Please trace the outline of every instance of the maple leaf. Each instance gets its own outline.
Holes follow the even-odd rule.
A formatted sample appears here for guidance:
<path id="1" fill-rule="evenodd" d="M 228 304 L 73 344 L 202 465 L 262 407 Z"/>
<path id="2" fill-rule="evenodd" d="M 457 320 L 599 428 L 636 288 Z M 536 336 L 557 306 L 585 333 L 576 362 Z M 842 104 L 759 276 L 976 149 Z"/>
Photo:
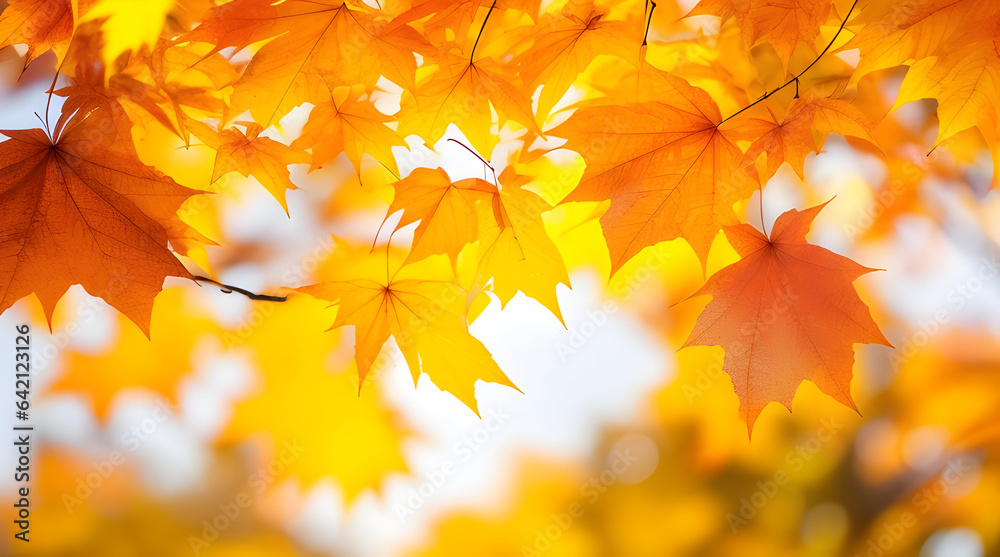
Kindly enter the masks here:
<path id="1" fill-rule="evenodd" d="M 9 0 L 0 15 L 0 48 L 20 44 L 27 45 L 24 64 L 25 68 L 37 57 L 49 50 L 54 52 L 58 61 L 62 61 L 70 45 L 78 15 L 96 0 Z"/>
<path id="2" fill-rule="evenodd" d="M 211 179 L 213 183 L 229 172 L 237 172 L 245 177 L 252 175 L 264 186 L 281 205 L 287 216 L 288 210 L 285 194 L 286 190 L 298 189 L 289 178 L 288 164 L 305 164 L 309 162 L 308 154 L 270 138 L 259 136 L 265 130 L 256 122 L 236 122 L 245 128 L 245 132 L 233 127 L 218 132 L 199 122 L 188 123 L 195 130 L 195 135 L 205 143 L 217 151 Z"/>
<path id="3" fill-rule="evenodd" d="M 802 211 L 790 210 L 777 217 L 769 239 L 748 224 L 725 227 L 726 237 L 741 257 L 739 261 L 718 271 L 692 296 L 711 295 L 712 299 L 702 312 L 683 347 L 720 345 L 725 351 L 724 369 L 730 376 L 740 403 L 740 415 L 746 421 L 749 434 L 759 414 L 769 402 L 778 401 L 790 410 L 795 391 L 804 380 L 810 380 L 840 403 L 857 410 L 850 394 L 854 343 L 874 343 L 890 346 L 852 285 L 854 280 L 872 270 L 818 246 L 806 243 L 806 233 L 824 204 Z"/>
<path id="4" fill-rule="evenodd" d="M 479 204 L 492 206 L 492 200 L 497 194 L 497 186 L 477 178 L 464 179 L 453 183 L 444 169 L 416 168 L 405 178 L 393 184 L 396 192 L 385 219 L 399 211 L 404 211 L 395 230 L 420 221 L 414 232 L 412 248 L 406 261 L 418 261 L 434 254 L 446 253 L 453 263 L 464 246 L 478 239 Z"/>
<path id="5" fill-rule="evenodd" d="M 217 54 L 199 52 L 190 44 L 177 45 L 167 40 L 160 40 L 152 51 L 146 48 L 134 53 L 120 56 L 109 68 L 88 58 L 103 44 L 102 35 L 97 30 L 97 23 L 91 22 L 81 26 L 67 56 L 67 63 L 62 71 L 72 77 L 70 84 L 55 91 L 55 94 L 66 98 L 62 112 L 69 113 L 75 111 L 86 112 L 102 106 L 112 110 L 123 109 L 133 123 L 144 129 L 156 122 L 188 141 L 187 123 L 192 120 L 188 112 L 215 116 L 226 108 L 217 91 L 227 86 L 236 79 L 235 71 L 225 58 Z"/>
<path id="6" fill-rule="evenodd" d="M 217 53 L 207 53 L 197 45 L 190 43 L 177 43 L 161 39 L 151 52 L 145 49 L 129 57 L 129 63 L 125 71 L 133 74 L 133 79 L 147 83 L 153 87 L 152 97 L 172 115 L 169 127 L 186 142 L 189 138 L 184 124 L 192 118 L 189 114 L 216 117 L 226 109 L 220 91 L 230 86 L 238 77 L 235 70 L 224 57 Z M 139 100 L 143 96 L 134 94 L 129 98 Z"/>
<path id="7" fill-rule="evenodd" d="M 556 296 L 556 288 L 559 283 L 570 285 L 564 262 L 555 245 L 546 233 L 541 214 L 552 208 L 540 196 L 522 187 L 530 179 L 516 174 L 509 165 L 499 179 L 508 184 L 503 189 L 476 177 L 453 182 L 443 169 L 417 168 L 406 178 L 394 184 L 397 192 L 389 209 L 386 218 L 400 210 L 404 212 L 395 230 L 420 221 L 414 233 L 412 248 L 406 261 L 418 261 L 435 254 L 447 254 L 454 266 L 462 249 L 467 245 L 478 241 L 476 269 L 469 292 L 471 296 L 480 293 L 492 278 L 492 290 L 500 300 L 502 309 L 520 291 L 541 303 L 562 321 L 562 317 Z"/>
<path id="8" fill-rule="evenodd" d="M 190 230 L 175 215 L 184 200 L 198 192 L 181 186 L 168 177 L 138 160 L 128 128 L 127 119 L 103 107 L 58 121 L 53 141 L 40 129 L 1 132 L 10 138 L 0 144 L 0 238 L 4 239 L 0 253 L 0 311 L 8 309 L 17 299 L 35 292 L 50 320 L 57 301 L 71 284 L 81 284 L 91 294 L 100 297 L 134 321 L 148 335 L 153 301 L 166 276 L 191 277 L 167 245 Z"/>
<path id="9" fill-rule="evenodd" d="M 276 3 L 271 0 L 236 0 L 211 10 L 203 23 L 183 39 L 211 43 L 218 50 L 228 47 L 242 49 L 254 43 L 270 39 L 254 56 L 235 85 L 230 106 L 237 115 L 249 109 L 255 120 L 266 127 L 278 121 L 293 108 L 304 102 L 318 104 L 331 99 L 333 87 L 359 84 L 374 85 L 381 74 L 401 87 L 412 88 L 416 66 L 415 52 L 431 54 L 433 49 L 413 28 L 403 25 L 389 27 L 375 17 L 363 3 L 356 10 L 341 0 L 291 0 Z"/>
<path id="10" fill-rule="evenodd" d="M 473 387 L 479 379 L 516 388 L 500 369 L 485 346 L 470 334 L 463 317 L 467 295 L 455 282 L 449 264 L 440 256 L 405 265 L 389 260 L 388 252 L 354 256 L 348 264 L 337 270 L 335 279 L 295 289 L 317 298 L 337 303 L 337 314 L 331 329 L 347 326 L 355 327 L 355 355 L 360 381 L 364 381 L 390 336 L 394 338 L 408 365 L 415 385 L 422 371 L 441 389 L 451 393 L 479 415 Z M 398 266 L 390 273 L 389 265 Z"/>
<path id="11" fill-rule="evenodd" d="M 755 160 L 763 153 L 767 154 L 765 178 L 770 179 L 783 162 L 787 162 L 800 177 L 804 177 L 804 165 L 806 156 L 810 153 L 821 151 L 827 135 L 832 133 L 859 138 L 874 145 L 878 142 L 871 134 L 871 127 L 866 118 L 859 110 L 848 103 L 840 100 L 810 95 L 806 97 L 795 99 L 780 124 L 772 112 L 772 121 L 764 125 L 771 128 L 754 141 L 745 153 L 744 164 Z"/>
<path id="12" fill-rule="evenodd" d="M 994 183 L 997 179 L 1000 157 L 1000 113 L 997 109 L 996 99 L 1000 97 L 1000 54 L 991 43 L 958 49 L 939 56 L 920 60 L 910 67 L 901 87 L 894 108 L 915 100 L 929 98 L 936 99 L 939 128 L 935 146 L 963 131 L 976 126 L 992 149 L 994 158 Z"/>
<path id="13" fill-rule="evenodd" d="M 744 155 L 735 144 L 740 132 L 732 131 L 739 120 L 730 120 L 727 127 L 719 127 L 722 119 L 717 106 L 706 92 L 668 74 L 661 74 L 655 96 L 663 100 L 640 102 L 622 106 L 610 105 L 585 106 L 577 110 L 567 121 L 550 131 L 551 135 L 568 138 L 565 148 L 581 153 L 587 166 L 579 185 L 565 198 L 564 202 L 610 200 L 610 208 L 600 219 L 611 257 L 612 274 L 643 248 L 665 240 L 682 237 L 692 246 L 704 265 L 711 243 L 722 225 L 737 223 L 732 204 L 748 196 L 759 186 L 756 173 L 751 167 L 746 171 L 738 164 Z"/>
<path id="14" fill-rule="evenodd" d="M 710 15 L 718 16 L 724 22 L 732 16 L 738 24 L 748 54 L 753 47 L 765 43 L 771 44 L 781 61 L 783 73 L 787 72 L 788 63 L 796 47 L 801 44 L 815 52 L 814 43 L 820 32 L 820 27 L 827 19 L 833 8 L 833 3 L 829 0 L 701 0 L 687 16 Z"/>
<path id="15" fill-rule="evenodd" d="M 518 56 L 516 60 L 523 80 L 529 91 L 533 91 L 540 85 L 544 85 L 538 101 L 538 115 L 544 118 L 568 90 L 580 73 L 586 69 L 596 56 L 603 54 L 615 55 L 631 61 L 639 51 L 634 46 L 639 29 L 634 29 L 625 22 L 607 19 L 607 13 L 596 10 L 592 4 L 572 5 L 565 7 L 561 15 L 545 14 L 538 25 L 529 26 L 521 36 L 522 41 L 534 40 L 530 48 Z"/>
<path id="16" fill-rule="evenodd" d="M 939 126 L 935 147 L 947 139 L 965 130 L 975 127 L 980 131 L 993 151 L 994 159 L 994 184 L 999 173 L 997 165 L 1000 161 L 1000 113 L 997 108 L 996 99 L 1000 98 L 1000 52 L 997 47 L 1000 30 L 1000 9 L 990 18 L 984 18 L 977 29 L 969 31 L 979 38 L 963 46 L 953 45 L 939 55 L 918 60 L 909 68 L 901 86 L 894 108 L 915 100 L 929 98 L 936 100 Z"/>
<path id="17" fill-rule="evenodd" d="M 312 158 L 311 170 L 319 168 L 335 159 L 340 153 L 344 153 L 360 175 L 362 157 L 367 153 L 396 176 L 400 174 L 391 147 L 396 146 L 407 147 L 406 142 L 387 123 L 394 122 L 395 118 L 381 113 L 370 100 L 361 100 L 367 93 L 363 85 L 335 90 L 332 100 L 315 105 L 301 133 L 290 145 L 295 149 L 311 148 Z"/>
<path id="18" fill-rule="evenodd" d="M 934 55 L 944 46 L 957 47 L 987 37 L 975 31 L 981 30 L 984 22 L 990 21 L 1000 7 L 990 0 L 922 0 L 914 2 L 896 2 L 881 0 L 871 2 L 860 14 L 857 22 L 865 24 L 856 35 L 839 50 L 858 49 L 860 58 L 851 80 L 852 85 L 871 72 L 902 65 Z"/>
<path id="19" fill-rule="evenodd" d="M 450 53 L 445 64 L 416 86 L 414 92 L 404 91 L 398 116 L 400 134 L 405 135 L 418 134 L 431 146 L 443 137 L 449 124 L 453 123 L 465 134 L 475 151 L 489 155 L 500 139 L 490 131 L 492 123 L 491 105 L 498 115 L 498 125 L 501 129 L 508 119 L 513 120 L 537 134 L 541 134 L 532 111 L 530 99 L 523 94 L 509 65 L 500 65 L 489 57 L 473 60 L 469 57 Z"/>
<path id="20" fill-rule="evenodd" d="M 997 49 L 997 37 L 1000 32 L 1000 3 L 980 0 L 927 0 L 912 5 L 908 3 L 880 6 L 882 18 L 865 26 L 843 49 L 858 48 L 860 57 L 857 69 L 851 79 L 852 84 L 873 71 L 905 64 L 910 65 L 893 109 L 917 99 L 932 98 L 938 101 L 939 132 L 936 145 L 962 131 L 977 126 L 992 150 L 995 163 L 1000 164 L 1000 119 L 995 100 L 1000 94 L 1000 54 Z M 994 183 L 999 174 L 994 171 Z"/>
<path id="21" fill-rule="evenodd" d="M 501 302 L 501 309 L 520 291 L 544 305 L 564 324 L 556 295 L 556 286 L 561 283 L 570 287 L 569 278 L 561 255 L 546 231 L 541 215 L 552 207 L 539 196 L 523 187 L 530 178 L 514 174 L 513 167 L 508 166 L 499 178 L 505 186 L 498 191 L 495 209 L 487 215 L 481 210 L 480 240 L 480 259 L 477 269 L 473 291 L 479 290 L 492 278 L 492 290 Z"/>

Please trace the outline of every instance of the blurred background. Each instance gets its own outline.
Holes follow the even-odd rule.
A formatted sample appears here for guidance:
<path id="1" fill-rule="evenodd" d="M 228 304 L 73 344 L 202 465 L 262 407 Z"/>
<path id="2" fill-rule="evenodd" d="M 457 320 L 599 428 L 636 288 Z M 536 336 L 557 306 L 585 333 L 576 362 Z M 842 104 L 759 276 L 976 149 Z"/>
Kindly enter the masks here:
<path id="1" fill-rule="evenodd" d="M 705 280 L 697 258 L 683 241 L 667 242 L 645 250 L 612 278 L 595 207 L 558 207 L 544 217 L 570 271 L 572 287 L 557 290 L 566 327 L 540 304 L 519 294 L 505 309 L 495 299 L 470 327 L 521 391 L 481 382 L 476 389 L 481 418 L 423 376 L 415 387 L 392 339 L 359 389 L 351 329 L 327 330 L 334 320 L 325 303 L 300 295 L 285 303 L 255 302 L 216 287 L 169 279 L 155 303 L 151 339 L 104 302 L 75 287 L 60 301 L 50 331 L 37 300 L 26 297 L 0 317 L 0 361 L 14 362 L 14 325 L 30 323 L 32 348 L 31 543 L 14 542 L 13 507 L 6 503 L 0 554 L 60 556 L 614 556 L 865 556 L 978 557 L 1000 553 L 1000 198 L 989 186 L 994 169 L 980 137 L 967 133 L 928 154 L 937 130 L 933 102 L 914 102 L 888 114 L 875 129 L 886 150 L 884 159 L 830 135 L 823 153 L 807 158 L 804 182 L 786 166 L 764 188 L 763 217 L 768 226 L 786 209 L 808 207 L 836 196 L 814 224 L 809 240 L 881 271 L 864 276 L 855 285 L 894 348 L 857 344 L 852 391 L 860 416 L 805 382 L 796 395 L 793 415 L 774 403 L 759 416 L 751 443 L 718 347 L 680 348 L 707 299 L 684 300 Z M 190 199 L 183 218 L 220 244 L 205 255 L 222 281 L 261 293 L 318 282 L 353 247 L 370 247 L 393 194 L 383 168 L 369 160 L 358 174 L 345 157 L 309 174 L 307 165 L 290 166 L 297 190 L 287 192 L 288 214 L 256 180 L 231 173 L 209 186 L 214 152 L 182 143 L 164 128 L 134 131 L 140 157 L 185 184 L 217 193 Z M 703 68 L 723 63 L 710 48 L 737 38 L 707 17 L 678 20 L 694 3 L 660 1 L 648 51 L 699 86 Z M 19 52 L 0 49 L 0 120 L 4 129 L 37 127 L 56 64 L 50 52 L 22 74 Z M 453 179 L 483 176 L 483 164 L 447 137 L 469 143 L 455 127 L 431 150 L 415 138 L 396 153 L 401 172 L 441 165 Z M 872 113 L 888 113 L 903 73 L 891 70 L 859 86 L 858 102 Z M 518 169 L 538 182 L 562 172 L 578 180 L 584 168 L 579 155 L 557 150 Z M 13 501 L 14 435 L 0 447 L 0 490 Z M 311 107 L 302 106 L 265 134 L 286 142 L 298 134 Z M 737 259 L 721 236 L 709 259 L 709 274 Z M 849 50 L 816 67 L 836 87 L 838 68 L 853 64 Z M 499 173 L 519 142 L 505 132 L 491 160 Z M 389 83 L 375 103 L 387 114 L 397 110 L 400 91 Z M 757 195 L 746 203 L 746 222 L 760 226 Z M 14 388 L 0 388 L 0 407 L 14 406 Z M 574 87 L 561 108 L 585 95 Z M 555 204 L 566 189 L 541 193 Z M 405 247 L 410 226 L 392 240 Z M 603 57 L 584 76 L 598 75 Z"/>

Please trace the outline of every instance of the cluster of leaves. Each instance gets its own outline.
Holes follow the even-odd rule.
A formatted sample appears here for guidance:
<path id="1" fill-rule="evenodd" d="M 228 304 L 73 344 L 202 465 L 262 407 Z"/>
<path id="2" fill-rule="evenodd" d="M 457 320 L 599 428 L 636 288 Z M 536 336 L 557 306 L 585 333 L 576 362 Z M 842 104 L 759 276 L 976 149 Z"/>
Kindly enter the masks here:
<path id="1" fill-rule="evenodd" d="M 515 143 L 499 177 L 453 181 L 441 168 L 418 168 L 392 184 L 396 194 L 385 218 L 402 212 L 394 230 L 416 224 L 410 249 L 399 255 L 389 248 L 351 254 L 327 281 L 293 290 L 336 304 L 334 327 L 355 327 L 355 358 L 362 381 L 392 336 L 416 380 L 422 372 L 475 410 L 474 384 L 478 379 L 514 386 L 468 328 L 492 293 L 504 305 L 519 291 L 560 316 L 556 287 L 569 284 L 567 269 L 542 217 L 557 203 L 570 208 L 597 204 L 613 274 L 647 248 L 668 240 L 686 240 L 704 267 L 720 231 L 741 259 L 711 276 L 698 294 L 712 294 L 686 345 L 721 345 L 748 427 L 771 400 L 790 406 L 797 387 L 807 379 L 850 408 L 854 343 L 887 343 L 851 283 L 870 270 L 805 240 L 819 207 L 782 214 L 768 236 L 743 223 L 737 211 L 787 162 L 801 178 L 808 154 L 820 151 L 828 134 L 838 133 L 883 156 L 873 127 L 863 78 L 873 72 L 909 65 L 896 105 L 924 97 L 938 100 L 939 142 L 976 127 L 996 157 L 1000 132 L 996 110 L 1000 8 L 990 0 L 844 1 L 702 0 L 688 16 L 717 16 L 722 26 L 710 47 L 703 37 L 650 46 L 648 31 L 689 22 L 646 2 L 555 2 L 542 10 L 538 0 L 393 0 L 373 5 L 357 0 L 253 0 L 132 3 L 107 0 L 11 0 L 0 17 L 0 47 L 26 44 L 25 66 L 50 49 L 59 61 L 52 92 L 65 99 L 58 120 L 44 129 L 8 131 L 0 149 L 0 312 L 33 292 L 49 316 L 69 286 L 79 284 L 123 313 L 148 334 L 154 299 L 167 276 L 197 278 L 175 255 L 193 259 L 211 241 L 177 214 L 197 192 L 139 160 L 132 135 L 151 126 L 165 127 L 187 144 L 201 143 L 217 151 L 211 183 L 230 171 L 254 177 L 284 206 L 291 164 L 327 165 L 343 154 L 360 175 L 364 161 L 372 159 L 396 176 L 411 135 L 434 147 L 454 124 L 473 149 L 489 158 L 502 140 Z M 577 153 L 587 166 L 577 185 L 521 171 L 560 149 Z M 283 117 L 302 104 L 313 107 L 300 134 L 289 142 L 276 141 Z M 121 22 L 130 8 L 156 23 L 144 34 Z M 399 111 L 387 115 L 375 103 L 384 91 L 398 91 Z M 760 61 L 749 76 L 724 63 L 732 55 Z M 855 49 L 861 54 L 855 67 L 833 54 Z M 762 324 L 762 309 L 784 308 Z"/>

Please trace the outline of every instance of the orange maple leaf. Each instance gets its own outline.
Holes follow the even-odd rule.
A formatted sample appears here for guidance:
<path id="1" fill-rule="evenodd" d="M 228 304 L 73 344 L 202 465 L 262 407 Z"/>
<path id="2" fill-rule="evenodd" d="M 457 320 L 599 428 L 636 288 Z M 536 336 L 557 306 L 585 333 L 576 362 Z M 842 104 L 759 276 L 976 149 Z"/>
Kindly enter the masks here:
<path id="1" fill-rule="evenodd" d="M 306 164 L 310 161 L 307 153 L 270 138 L 259 136 L 265 130 L 256 122 L 235 122 L 245 128 L 245 132 L 233 127 L 218 132 L 199 122 L 191 122 L 187 124 L 195 131 L 195 135 L 205 143 L 217 151 L 211 181 L 213 183 L 229 172 L 237 172 L 245 177 L 252 175 L 270 192 L 288 214 L 285 191 L 298 189 L 290 180 L 288 166 L 292 164 Z"/>
<path id="2" fill-rule="evenodd" d="M 417 261 L 438 253 L 447 253 L 453 264 L 464 246 L 479 239 L 479 203 L 497 202 L 497 187 L 485 180 L 470 177 L 453 183 L 443 168 L 416 168 L 405 178 L 393 184 L 396 193 L 386 215 L 386 219 L 398 211 L 403 211 L 395 230 L 420 221 L 413 233 L 413 246 L 406 261 Z"/>
<path id="3" fill-rule="evenodd" d="M 109 67 L 93 59 L 103 46 L 104 41 L 97 22 L 88 22 L 78 27 L 61 72 L 71 77 L 70 84 L 55 91 L 56 95 L 67 98 L 61 112 L 68 113 L 78 111 L 85 113 L 102 106 L 115 111 L 121 108 L 137 127 L 144 129 L 156 122 L 170 130 L 187 142 L 189 138 L 187 123 L 192 120 L 191 111 L 195 115 L 217 115 L 226 108 L 218 92 L 236 80 L 236 71 L 220 53 L 204 55 L 204 45 L 178 44 L 162 38 L 151 50 L 145 46 L 136 52 L 120 55 Z"/>
<path id="4" fill-rule="evenodd" d="M 58 300 L 72 284 L 81 284 L 89 293 L 100 297 L 134 321 L 148 335 L 153 302 L 166 276 L 192 277 L 167 246 L 168 242 L 183 241 L 191 231 L 175 214 L 182 203 L 197 191 L 182 187 L 170 178 L 139 161 L 129 132 L 130 124 L 124 115 L 104 107 L 57 122 L 53 141 L 40 129 L 3 131 L 10 139 L 0 143 L 0 286 L 0 312 L 34 291 L 50 320 Z"/>
<path id="5" fill-rule="evenodd" d="M 747 53 L 756 46 L 767 42 L 773 47 L 781 62 L 783 73 L 787 70 L 788 63 L 796 47 L 801 44 L 815 52 L 814 43 L 820 32 L 820 27 L 827 19 L 833 7 L 831 0 L 701 0 L 688 15 L 716 15 L 724 22 L 730 17 L 734 17 L 739 27 Z"/>
<path id="6" fill-rule="evenodd" d="M 746 421 L 749 434 L 757 417 L 769 402 L 778 401 L 790 410 L 795 392 L 803 380 L 811 380 L 824 392 L 848 407 L 857 410 L 850 394 L 854 343 L 875 343 L 890 346 L 852 285 L 854 280 L 873 270 L 818 246 L 806 243 L 806 233 L 823 204 L 803 211 L 789 210 L 777 218 L 769 239 L 748 224 L 725 227 L 726 237 L 741 257 L 739 261 L 718 271 L 692 296 L 709 295 L 713 297 L 701 314 L 683 347 L 720 345 L 725 349 L 724 368 L 731 377 L 740 403 L 740 415 Z"/>
<path id="7" fill-rule="evenodd" d="M 0 15 L 0 48 L 24 43 L 28 47 L 25 55 L 24 68 L 44 52 L 52 50 L 60 61 L 65 55 L 72 39 L 77 16 L 88 9 L 94 0 L 51 0 L 47 1 L 31 0 L 10 0 Z M 73 10 L 77 11 L 76 17 Z"/>
<path id="8" fill-rule="evenodd" d="M 465 179 L 453 182 L 444 169 L 417 168 L 405 178 L 395 183 L 395 194 L 385 219 L 399 211 L 404 211 L 395 230 L 420 221 L 414 233 L 412 249 L 406 261 L 418 261 L 434 254 L 446 253 L 454 264 L 460 251 L 467 244 L 478 240 L 478 204 L 494 201 L 498 193 L 495 185 L 478 178 Z"/>
<path id="9" fill-rule="evenodd" d="M 807 97 L 795 99 L 781 122 L 771 114 L 773 122 L 767 122 L 767 130 L 748 148 L 744 158 L 744 164 L 754 161 L 763 153 L 767 153 L 765 178 L 770 179 L 783 162 L 788 162 L 801 179 L 804 175 L 804 165 L 807 154 L 821 151 L 827 135 L 832 133 L 859 138 L 875 145 L 878 141 L 871 135 L 871 126 L 861 111 L 844 101 L 811 95 Z"/>
<path id="10" fill-rule="evenodd" d="M 268 0 L 236 0 L 211 10 L 205 21 L 186 36 L 185 40 L 212 43 L 218 51 L 227 47 L 242 48 L 272 38 L 253 57 L 234 87 L 232 106 L 234 116 L 250 109 L 253 118 L 266 127 L 275 123 L 293 108 L 306 101 L 316 104 L 331 100 L 333 87 L 359 84 L 374 85 L 381 75 L 402 87 L 412 87 L 417 64 L 414 52 L 431 55 L 433 49 L 414 29 L 406 25 L 388 26 L 360 1 L 353 7 L 340 0 L 290 0 L 283 2 Z"/>
<path id="11" fill-rule="evenodd" d="M 950 49 L 984 39 L 988 36 L 976 32 L 997 13 L 998 5 L 991 0 L 923 0 L 915 2 L 881 1 L 869 2 L 859 14 L 858 21 L 865 24 L 841 50 L 859 49 L 860 58 L 856 70 L 851 78 L 851 83 L 856 83 L 863 77 L 871 72 L 902 65 L 934 55 L 945 45 Z"/>
<path id="12" fill-rule="evenodd" d="M 361 98 L 369 95 L 363 86 L 355 86 L 349 89 L 345 87 L 334 91 L 332 100 L 314 106 L 299 137 L 292 142 L 291 147 L 298 149 L 311 148 L 312 156 L 311 170 L 319 168 L 332 161 L 344 152 L 360 177 L 362 157 L 368 154 L 398 178 L 399 171 L 392 150 L 393 146 L 407 147 L 406 142 L 388 124 L 396 119 L 379 111 L 370 100 Z"/>
<path id="13" fill-rule="evenodd" d="M 534 41 L 530 48 L 516 58 L 527 91 L 533 91 L 540 85 L 545 84 L 538 99 L 538 115 L 544 118 L 569 89 L 576 79 L 598 55 L 607 54 L 614 55 L 631 61 L 639 51 L 635 47 L 637 32 L 641 29 L 634 29 L 627 22 L 608 19 L 608 14 L 597 10 L 592 4 L 576 5 L 570 2 L 560 15 L 546 14 L 539 25 L 528 26 L 521 37 L 522 41 Z"/>
<path id="14" fill-rule="evenodd" d="M 939 133 L 935 146 L 962 131 L 975 127 L 980 131 L 992 151 L 994 162 L 994 186 L 998 180 L 1000 164 L 1000 114 L 995 106 L 1000 90 L 1000 55 L 997 38 L 1000 31 L 1000 4 L 990 0 L 927 0 L 914 3 L 876 3 L 869 9 L 877 19 L 864 27 L 843 49 L 859 49 L 860 58 L 850 83 L 855 83 L 871 72 L 904 64 L 910 67 L 902 84 L 894 108 L 917 99 L 934 98 L 938 104 Z"/>
<path id="15" fill-rule="evenodd" d="M 579 184 L 563 202 L 611 200 L 610 207 L 600 220 L 610 253 L 612 274 L 642 249 L 662 241 L 682 237 L 688 241 L 704 264 L 710 247 L 721 226 L 738 222 L 732 208 L 733 203 L 750 195 L 759 186 L 756 172 L 751 168 L 745 172 L 739 164 L 744 154 L 735 144 L 737 137 L 731 130 L 736 121 L 731 119 L 724 130 L 719 125 L 722 120 L 718 107 L 705 91 L 690 85 L 682 79 L 660 73 L 655 94 L 662 100 L 623 105 L 585 106 L 548 134 L 568 138 L 565 147 L 581 154 L 587 166 Z"/>

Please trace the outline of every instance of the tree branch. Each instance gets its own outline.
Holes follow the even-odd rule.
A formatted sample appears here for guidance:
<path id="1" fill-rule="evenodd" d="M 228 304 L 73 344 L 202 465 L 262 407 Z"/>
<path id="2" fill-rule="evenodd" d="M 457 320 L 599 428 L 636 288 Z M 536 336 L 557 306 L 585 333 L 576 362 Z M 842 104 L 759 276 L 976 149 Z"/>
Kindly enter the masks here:
<path id="1" fill-rule="evenodd" d="M 241 294 L 252 300 L 262 301 L 283 302 L 287 301 L 287 296 L 276 296 L 257 294 L 241 288 L 225 284 L 204 276 L 193 276 L 195 282 L 204 282 L 213 284 L 220 287 L 224 293 L 236 292 Z"/>

